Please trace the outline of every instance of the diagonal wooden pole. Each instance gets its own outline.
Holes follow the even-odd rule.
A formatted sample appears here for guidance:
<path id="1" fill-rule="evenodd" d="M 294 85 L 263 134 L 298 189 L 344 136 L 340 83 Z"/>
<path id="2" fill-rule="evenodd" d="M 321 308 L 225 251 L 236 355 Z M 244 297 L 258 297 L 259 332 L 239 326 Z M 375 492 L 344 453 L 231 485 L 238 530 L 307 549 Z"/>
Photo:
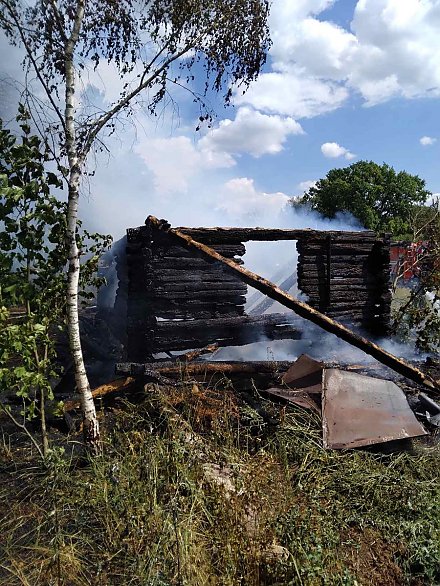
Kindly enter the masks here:
<path id="1" fill-rule="evenodd" d="M 323 329 L 335 335 L 372 356 L 383 364 L 391 368 L 400 374 L 422 385 L 435 392 L 440 394 L 440 382 L 433 379 L 421 371 L 346 327 L 301 301 L 288 294 L 271 282 L 237 264 L 233 260 L 225 258 L 206 245 L 194 240 L 189 236 L 174 228 L 165 220 L 160 220 L 151 215 L 147 218 L 146 223 L 157 229 L 167 233 L 181 245 L 201 252 L 205 259 L 211 262 L 220 262 L 243 281 L 296 313 L 300 316 L 314 323 Z"/>

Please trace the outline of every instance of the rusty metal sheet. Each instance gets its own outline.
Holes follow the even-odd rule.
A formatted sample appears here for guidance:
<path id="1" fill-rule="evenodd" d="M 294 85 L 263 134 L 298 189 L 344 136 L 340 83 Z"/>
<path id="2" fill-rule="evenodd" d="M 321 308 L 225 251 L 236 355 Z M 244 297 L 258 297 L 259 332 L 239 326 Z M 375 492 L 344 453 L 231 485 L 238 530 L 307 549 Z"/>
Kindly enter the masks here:
<path id="1" fill-rule="evenodd" d="M 292 365 L 282 377 L 282 382 L 290 388 L 305 390 L 308 393 L 315 393 L 321 395 L 322 389 L 322 375 L 324 367 L 323 363 L 315 360 L 303 353 Z"/>
<path id="2" fill-rule="evenodd" d="M 341 371 L 337 369 L 324 369 L 323 381 L 322 414 L 324 447 L 338 449 L 359 447 L 401 439 L 426 435 L 426 431 L 418 421 L 409 406 L 404 393 L 396 384 L 391 381 L 364 376 L 351 372 Z"/>
<path id="3" fill-rule="evenodd" d="M 302 391 L 298 391 L 274 387 L 265 390 L 264 392 L 268 394 L 282 399 L 298 406 L 316 411 L 318 413 L 320 413 L 320 409 L 317 402 L 307 393 Z"/>

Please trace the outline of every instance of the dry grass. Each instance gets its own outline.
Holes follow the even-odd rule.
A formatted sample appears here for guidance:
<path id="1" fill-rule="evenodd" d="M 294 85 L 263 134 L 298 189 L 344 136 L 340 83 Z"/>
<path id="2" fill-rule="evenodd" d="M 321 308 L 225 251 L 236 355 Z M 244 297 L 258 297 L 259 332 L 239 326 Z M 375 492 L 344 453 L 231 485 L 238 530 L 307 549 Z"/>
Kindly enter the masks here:
<path id="1" fill-rule="evenodd" d="M 157 586 L 174 585 L 339 585 L 436 584 L 440 579 L 440 505 L 438 475 L 439 454 L 436 448 L 386 456 L 360 451 L 333 452 L 323 450 L 319 418 L 300 409 L 281 408 L 256 396 L 258 411 L 234 395 L 229 385 L 204 391 L 203 385 L 189 385 L 177 390 L 151 389 L 142 405 L 128 406 L 102 420 L 107 429 L 106 456 L 78 469 L 75 461 L 56 451 L 48 473 L 15 460 L 8 442 L 3 460 L 1 513 L 0 584 L 17 585 L 98 586 L 116 585 Z"/>

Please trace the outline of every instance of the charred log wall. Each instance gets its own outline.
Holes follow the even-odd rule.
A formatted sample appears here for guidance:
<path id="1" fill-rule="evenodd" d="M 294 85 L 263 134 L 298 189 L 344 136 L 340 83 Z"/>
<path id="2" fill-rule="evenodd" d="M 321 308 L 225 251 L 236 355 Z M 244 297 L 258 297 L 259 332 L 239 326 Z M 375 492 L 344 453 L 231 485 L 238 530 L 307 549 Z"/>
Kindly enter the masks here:
<path id="1" fill-rule="evenodd" d="M 308 304 L 337 320 L 358 326 L 376 335 L 383 335 L 387 333 L 390 322 L 391 295 L 390 288 L 390 237 L 377 238 L 373 232 L 361 232 L 357 233 L 323 234 L 297 241 L 297 249 L 299 253 L 298 268 L 298 286 L 308 297 Z"/>
<path id="2" fill-rule="evenodd" d="M 127 338 L 127 355 L 132 360 L 145 360 L 157 352 L 202 347 L 220 337 L 230 340 L 238 333 L 238 321 L 231 331 L 232 323 L 220 319 L 243 317 L 247 286 L 236 277 L 229 274 L 219 265 L 209 263 L 181 247 L 172 244 L 168 236 L 148 226 L 127 230 L 128 309 Z M 222 243 L 220 238 L 218 243 L 212 246 L 222 255 L 242 263 L 241 256 L 246 252 L 242 242 Z"/>
<path id="3" fill-rule="evenodd" d="M 132 361 L 143 362 L 150 360 L 155 353 L 200 348 L 214 342 L 224 345 L 238 345 L 256 341 L 263 334 L 269 339 L 300 338 L 296 317 L 276 314 L 251 317 L 244 314 L 247 286 L 218 263 L 209 263 L 191 251 L 174 243 L 166 233 L 157 230 L 148 225 L 127 230 L 127 358 Z M 334 318 L 359 325 L 378 334 L 384 333 L 389 322 L 390 298 L 388 287 L 389 275 L 389 242 L 385 239 L 377 239 L 372 232 L 322 232 L 311 230 L 285 230 L 218 228 L 182 228 L 184 232 L 199 241 L 209 245 L 222 255 L 241 264 L 245 249 L 243 242 L 251 240 L 296 240 L 299 253 L 298 276 L 300 289 L 309 296 L 310 304 Z"/>

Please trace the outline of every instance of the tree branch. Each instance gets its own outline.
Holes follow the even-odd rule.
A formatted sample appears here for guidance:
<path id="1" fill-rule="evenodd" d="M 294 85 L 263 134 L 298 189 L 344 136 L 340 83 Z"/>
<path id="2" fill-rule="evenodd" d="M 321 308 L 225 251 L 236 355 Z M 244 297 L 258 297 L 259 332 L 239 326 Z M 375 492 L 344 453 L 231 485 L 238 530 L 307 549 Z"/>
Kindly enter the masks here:
<path id="1" fill-rule="evenodd" d="M 433 217 L 428 220 L 420 229 L 414 232 L 415 239 L 416 239 L 418 235 L 424 231 L 425 229 L 436 221 L 440 214 L 440 209 L 437 209 Z"/>
<path id="2" fill-rule="evenodd" d="M 40 447 L 35 439 L 24 424 L 19 423 L 9 410 L 0 402 L 0 409 L 4 412 L 17 428 L 21 429 L 28 437 L 38 452 L 43 462 L 45 461 L 43 453 Z"/>
<path id="3" fill-rule="evenodd" d="M 65 123 L 61 112 L 54 100 L 52 96 L 49 88 L 36 62 L 36 60 L 28 44 L 27 39 L 24 33 L 24 29 L 18 17 L 7 0 L 0 0 L 2 5 L 4 5 L 8 11 L 14 23 L 24 47 L 27 55 L 44 90 L 61 123 L 64 130 L 65 130 Z"/>
<path id="4" fill-rule="evenodd" d="M 174 62 L 184 55 L 184 54 L 194 47 L 190 45 L 184 48 L 173 56 L 168 59 L 151 75 L 146 80 L 144 74 L 148 71 L 149 65 L 146 68 L 140 82 L 137 87 L 123 98 L 118 101 L 113 108 L 108 111 L 91 125 L 91 129 L 82 149 L 81 158 L 81 162 L 84 161 L 97 135 L 113 117 L 132 101 L 139 93 L 145 89 L 164 71 Z"/>
<path id="5" fill-rule="evenodd" d="M 66 42 L 67 40 L 66 34 L 64 29 L 63 24 L 58 8 L 56 0 L 49 0 L 49 2 L 51 6 L 54 13 L 56 22 L 57 24 L 58 30 L 63 41 Z"/>

